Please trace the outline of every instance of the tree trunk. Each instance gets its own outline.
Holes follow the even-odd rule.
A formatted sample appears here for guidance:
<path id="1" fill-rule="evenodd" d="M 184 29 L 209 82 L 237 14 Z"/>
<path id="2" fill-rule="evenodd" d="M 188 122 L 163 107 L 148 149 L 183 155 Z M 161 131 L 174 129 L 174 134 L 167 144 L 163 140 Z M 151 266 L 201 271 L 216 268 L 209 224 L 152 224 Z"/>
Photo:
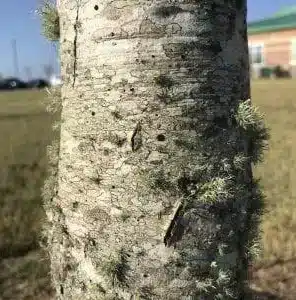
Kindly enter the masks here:
<path id="1" fill-rule="evenodd" d="M 251 163 L 259 160 L 264 137 L 257 122 L 256 113 L 247 100 L 249 96 L 249 72 L 246 19 L 246 0 L 195 0 L 173 1 L 169 0 L 89 1 L 59 0 L 59 9 L 61 33 L 62 91 L 62 116 L 57 185 L 54 176 L 48 179 L 47 186 L 51 185 L 51 191 L 45 189 L 46 210 L 52 226 L 48 232 L 53 282 L 59 299 L 135 299 L 245 299 L 244 288 L 250 249 L 250 240 L 254 235 L 261 202 L 260 194 L 252 177 Z"/>

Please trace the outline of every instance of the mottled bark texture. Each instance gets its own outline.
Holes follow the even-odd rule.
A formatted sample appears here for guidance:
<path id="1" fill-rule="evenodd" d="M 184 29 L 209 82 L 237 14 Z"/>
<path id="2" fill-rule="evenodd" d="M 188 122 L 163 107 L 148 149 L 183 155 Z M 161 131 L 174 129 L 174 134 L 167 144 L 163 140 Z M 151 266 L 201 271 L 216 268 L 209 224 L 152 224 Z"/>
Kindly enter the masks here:
<path id="1" fill-rule="evenodd" d="M 52 226 L 49 231 L 49 245 L 51 254 L 53 282 L 57 290 L 57 299 L 123 299 L 172 299 L 245 299 L 244 288 L 251 245 L 250 239 L 258 232 L 256 222 L 261 209 L 261 196 L 251 175 L 251 163 L 259 159 L 266 135 L 259 115 L 249 102 L 249 80 L 246 23 L 246 1 L 227 0 L 114 0 L 86 1 L 60 0 L 61 54 L 63 83 L 62 94 L 62 116 L 58 182 L 45 196 L 48 216 Z"/>

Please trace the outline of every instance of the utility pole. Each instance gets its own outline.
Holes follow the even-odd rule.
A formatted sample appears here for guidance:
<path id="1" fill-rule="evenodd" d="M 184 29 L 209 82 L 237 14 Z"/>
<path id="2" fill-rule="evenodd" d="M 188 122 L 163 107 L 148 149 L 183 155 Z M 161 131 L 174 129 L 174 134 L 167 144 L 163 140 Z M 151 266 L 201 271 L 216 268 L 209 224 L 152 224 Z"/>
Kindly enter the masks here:
<path id="1" fill-rule="evenodd" d="M 16 77 L 19 77 L 19 68 L 18 57 L 17 48 L 16 39 L 13 39 L 12 42 L 13 59 L 14 68 L 14 72 Z"/>

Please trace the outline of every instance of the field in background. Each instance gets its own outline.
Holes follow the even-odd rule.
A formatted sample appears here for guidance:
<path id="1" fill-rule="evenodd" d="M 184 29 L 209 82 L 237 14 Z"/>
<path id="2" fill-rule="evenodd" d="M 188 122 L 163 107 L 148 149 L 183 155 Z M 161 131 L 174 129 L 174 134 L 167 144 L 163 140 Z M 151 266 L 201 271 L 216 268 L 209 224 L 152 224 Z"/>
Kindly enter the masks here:
<path id="1" fill-rule="evenodd" d="M 50 291 L 49 268 L 48 259 L 45 253 L 39 250 L 39 241 L 42 221 L 45 216 L 41 206 L 41 190 L 46 168 L 46 159 L 45 150 L 52 137 L 51 129 L 52 117 L 45 110 L 45 93 L 38 91 L 24 91 L 20 92 L 0 92 L 0 135 L 1 139 L 0 156 L 0 276 L 0 300 L 39 299 L 46 300 Z"/>
<path id="2" fill-rule="evenodd" d="M 265 161 L 255 169 L 256 176 L 261 177 L 266 197 L 266 207 L 267 211 L 263 218 L 262 229 L 263 253 L 257 265 L 257 270 L 254 280 L 260 289 L 267 290 L 280 297 L 276 299 L 296 299 L 296 289 L 296 176 L 296 84 L 295 80 L 259 80 L 252 83 L 252 96 L 253 100 L 265 115 L 266 122 L 271 130 L 271 138 L 269 148 L 265 155 Z"/>
<path id="3" fill-rule="evenodd" d="M 53 118 L 45 112 L 44 98 L 46 93 L 36 91 L 0 93 L 0 136 L 2 140 L 0 150 L 0 194 L 0 300 L 40 299 L 48 299 L 50 291 L 48 259 L 45 253 L 39 249 L 38 242 L 44 213 L 41 207 L 41 188 L 46 168 L 45 148 L 50 142 L 52 138 L 51 125 Z M 277 81 L 257 81 L 252 84 L 252 99 L 266 116 L 266 121 L 271 130 L 270 150 L 266 153 L 265 160 L 255 171 L 256 176 L 262 177 L 262 182 L 266 196 L 267 212 L 264 216 L 262 226 L 263 232 L 262 239 L 264 247 L 262 257 L 258 260 L 253 285 L 255 289 L 268 291 L 278 296 L 274 299 L 293 299 L 296 292 L 296 228 L 296 184 L 293 189 L 293 182 L 296 182 L 296 169 L 294 168 L 296 161 L 296 82 L 288 80 Z"/>

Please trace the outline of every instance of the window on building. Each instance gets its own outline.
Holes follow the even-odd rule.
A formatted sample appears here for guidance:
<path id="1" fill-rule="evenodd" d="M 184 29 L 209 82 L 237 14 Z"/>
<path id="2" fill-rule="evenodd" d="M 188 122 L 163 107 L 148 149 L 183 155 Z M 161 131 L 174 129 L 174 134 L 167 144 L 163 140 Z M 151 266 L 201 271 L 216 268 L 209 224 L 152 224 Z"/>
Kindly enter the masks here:
<path id="1" fill-rule="evenodd" d="M 249 49 L 250 61 L 252 64 L 259 64 L 263 63 L 263 45 L 249 45 Z"/>
<path id="2" fill-rule="evenodd" d="M 292 42 L 291 58 L 292 61 L 296 62 L 296 39 L 293 39 Z"/>

